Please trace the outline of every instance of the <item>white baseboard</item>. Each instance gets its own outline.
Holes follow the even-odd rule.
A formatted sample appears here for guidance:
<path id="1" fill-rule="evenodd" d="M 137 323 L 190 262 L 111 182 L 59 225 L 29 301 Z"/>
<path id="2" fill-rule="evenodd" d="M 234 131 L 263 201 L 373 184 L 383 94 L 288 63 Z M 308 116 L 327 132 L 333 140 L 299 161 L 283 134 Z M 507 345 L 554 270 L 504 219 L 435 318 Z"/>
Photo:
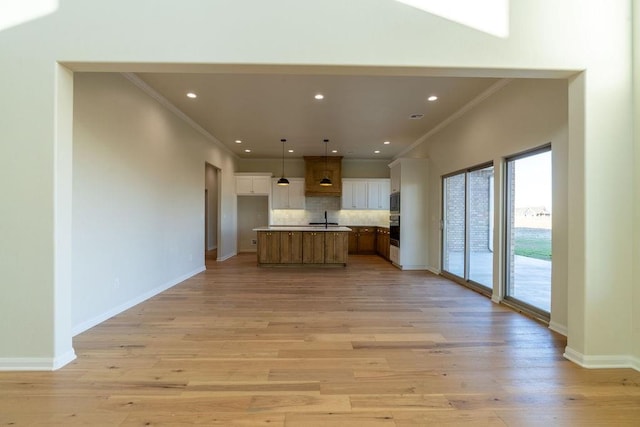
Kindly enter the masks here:
<path id="1" fill-rule="evenodd" d="M 419 270 L 423 271 L 425 270 L 429 270 L 429 268 L 425 265 L 402 265 L 400 268 L 403 270 Z"/>
<path id="2" fill-rule="evenodd" d="M 499 295 L 492 294 L 491 299 L 492 302 L 496 304 L 500 304 L 502 302 L 503 298 Z"/>
<path id="3" fill-rule="evenodd" d="M 72 361 L 76 358 L 75 352 L 71 349 L 66 353 L 60 356 L 53 358 L 0 358 L 0 371 L 51 371 L 59 369 Z"/>
<path id="4" fill-rule="evenodd" d="M 142 294 L 111 309 L 104 313 L 81 323 L 73 327 L 72 331 L 72 335 L 75 336 L 107 320 L 140 303 L 145 301 L 154 296 L 180 283 L 197 274 L 206 270 L 206 266 L 202 266 L 197 269 Z"/>
<path id="5" fill-rule="evenodd" d="M 564 336 L 568 336 L 568 328 L 564 325 L 562 325 L 556 322 L 550 321 L 549 324 L 549 329 Z"/>
<path id="6" fill-rule="evenodd" d="M 640 359 L 631 356 L 621 355 L 584 355 L 572 349 L 567 346 L 565 349 L 564 357 L 569 360 L 585 368 L 592 369 L 626 368 L 631 368 L 640 371 Z"/>
<path id="7" fill-rule="evenodd" d="M 237 253 L 231 253 L 233 254 L 224 255 L 226 256 L 221 256 L 219 255 L 216 261 L 221 262 L 229 259 L 237 255 Z"/>
<path id="8" fill-rule="evenodd" d="M 217 245 L 213 245 L 211 246 L 210 246 L 206 249 L 209 250 L 213 250 L 217 249 Z"/>
<path id="9" fill-rule="evenodd" d="M 431 267 L 427 267 L 427 271 L 428 271 L 436 275 L 440 275 L 441 271 L 440 269 L 435 268 Z"/>

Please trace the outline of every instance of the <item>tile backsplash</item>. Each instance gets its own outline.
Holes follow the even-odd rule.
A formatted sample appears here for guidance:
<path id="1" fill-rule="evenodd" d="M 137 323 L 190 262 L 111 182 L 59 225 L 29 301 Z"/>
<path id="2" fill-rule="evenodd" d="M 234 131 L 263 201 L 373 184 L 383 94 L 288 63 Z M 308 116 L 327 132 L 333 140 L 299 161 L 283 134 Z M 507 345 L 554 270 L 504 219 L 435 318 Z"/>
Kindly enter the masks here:
<path id="1" fill-rule="evenodd" d="M 341 225 L 368 225 L 389 227 L 389 210 L 341 210 L 341 199 L 338 197 L 305 197 L 305 210 L 279 209 L 272 210 L 271 225 L 307 225 L 311 222 L 324 222 L 324 212 L 327 211 L 328 219 L 329 222 L 335 222 Z"/>

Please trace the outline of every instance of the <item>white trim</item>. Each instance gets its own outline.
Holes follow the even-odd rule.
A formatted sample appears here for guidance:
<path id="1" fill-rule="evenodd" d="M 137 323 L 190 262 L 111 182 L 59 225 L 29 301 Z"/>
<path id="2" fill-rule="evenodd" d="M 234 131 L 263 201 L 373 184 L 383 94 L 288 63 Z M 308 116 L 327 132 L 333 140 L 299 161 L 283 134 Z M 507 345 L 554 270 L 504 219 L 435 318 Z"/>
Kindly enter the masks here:
<path id="1" fill-rule="evenodd" d="M 630 368 L 640 371 L 640 360 L 634 357 L 625 355 L 584 355 L 574 350 L 567 346 L 565 349 L 564 357 L 582 367 L 590 369 Z"/>
<path id="2" fill-rule="evenodd" d="M 157 101 L 163 106 L 185 122 L 191 127 L 208 139 L 223 149 L 236 159 L 240 159 L 238 155 L 234 153 L 225 145 L 208 131 L 198 124 L 181 110 L 141 79 L 135 73 L 120 73 L 136 86 Z"/>
<path id="3" fill-rule="evenodd" d="M 501 303 L 503 299 L 501 295 L 496 294 L 492 294 L 491 299 L 492 302 L 496 304 L 500 304 Z"/>
<path id="4" fill-rule="evenodd" d="M 206 270 L 206 266 L 201 266 L 195 270 L 168 282 L 162 285 L 144 293 L 111 309 L 104 313 L 74 326 L 72 330 L 72 335 L 75 336 L 131 308 L 136 305 L 141 303 L 194 276 Z"/>
<path id="5" fill-rule="evenodd" d="M 219 262 L 225 261 L 237 255 L 237 253 L 233 253 L 225 256 L 219 256 L 217 260 Z"/>
<path id="6" fill-rule="evenodd" d="M 212 244 L 214 245 L 209 246 L 207 250 L 216 250 L 217 248 L 217 244 Z"/>
<path id="7" fill-rule="evenodd" d="M 75 352 L 72 350 L 63 355 L 55 358 L 0 358 L 0 371 L 51 371 L 59 369 L 72 361 L 76 358 Z"/>
<path id="8" fill-rule="evenodd" d="M 423 270 L 421 271 L 429 270 L 429 268 L 425 265 L 403 265 L 399 267 L 402 270 Z"/>
<path id="9" fill-rule="evenodd" d="M 424 142 L 428 139 L 442 130 L 454 121 L 461 117 L 473 108 L 501 89 L 513 80 L 509 78 L 505 78 L 500 80 L 491 86 L 486 90 L 463 106 L 424 135 L 419 138 L 415 142 L 395 156 L 393 157 L 394 161 L 389 164 L 389 168 L 395 164 L 395 160 L 401 158 L 403 156 Z"/>
<path id="10" fill-rule="evenodd" d="M 426 270 L 434 274 L 439 276 L 441 273 L 440 269 L 435 268 L 431 267 L 427 267 Z"/>
<path id="11" fill-rule="evenodd" d="M 568 336 L 568 328 L 565 326 L 553 321 L 550 321 L 548 326 L 551 330 L 564 336 Z"/>

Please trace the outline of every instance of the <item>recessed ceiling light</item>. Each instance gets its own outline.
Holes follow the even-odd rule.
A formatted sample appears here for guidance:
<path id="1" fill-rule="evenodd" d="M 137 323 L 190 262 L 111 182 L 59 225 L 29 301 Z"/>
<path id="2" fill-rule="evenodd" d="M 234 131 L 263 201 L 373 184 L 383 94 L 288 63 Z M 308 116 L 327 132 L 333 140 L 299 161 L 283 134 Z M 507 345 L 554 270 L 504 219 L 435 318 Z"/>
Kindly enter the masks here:
<path id="1" fill-rule="evenodd" d="M 252 151 L 250 149 L 246 149 L 244 150 L 246 153 L 250 153 Z"/>
<path id="2" fill-rule="evenodd" d="M 388 145 L 392 142 L 388 141 L 384 141 L 383 143 L 384 145 Z"/>
<path id="3" fill-rule="evenodd" d="M 197 98 L 197 94 L 196 94 L 192 92 L 189 92 L 185 95 L 189 98 L 190 98 L 194 99 Z"/>
<path id="4" fill-rule="evenodd" d="M 293 153 L 295 151 L 293 149 L 289 149 L 288 151 L 289 153 Z"/>
<path id="5" fill-rule="evenodd" d="M 438 96 L 434 95 L 432 95 L 428 97 L 427 100 L 431 102 L 438 100 Z"/>
<path id="6" fill-rule="evenodd" d="M 316 100 L 320 100 L 324 99 L 324 95 L 320 93 L 319 93 L 314 96 L 314 97 Z"/>
<path id="7" fill-rule="evenodd" d="M 239 144 L 243 142 L 240 140 L 235 140 L 235 143 L 238 144 Z"/>
<path id="8" fill-rule="evenodd" d="M 374 152 L 375 154 L 379 154 L 380 152 L 380 150 L 375 150 Z"/>
<path id="9" fill-rule="evenodd" d="M 335 153 L 339 152 L 337 151 L 339 150 L 333 150 L 330 152 Z"/>

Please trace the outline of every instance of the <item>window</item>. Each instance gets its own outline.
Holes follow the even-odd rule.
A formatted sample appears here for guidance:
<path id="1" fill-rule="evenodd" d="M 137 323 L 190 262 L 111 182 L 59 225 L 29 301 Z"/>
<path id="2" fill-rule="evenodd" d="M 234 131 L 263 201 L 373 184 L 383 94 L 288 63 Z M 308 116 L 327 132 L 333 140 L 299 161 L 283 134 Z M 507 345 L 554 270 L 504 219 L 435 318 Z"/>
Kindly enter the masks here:
<path id="1" fill-rule="evenodd" d="M 505 298 L 526 309 L 531 309 L 548 317 L 551 300 L 551 282 L 552 248 L 551 244 L 552 194 L 551 146 L 546 147 L 508 159 L 506 171 L 506 217 Z"/>

